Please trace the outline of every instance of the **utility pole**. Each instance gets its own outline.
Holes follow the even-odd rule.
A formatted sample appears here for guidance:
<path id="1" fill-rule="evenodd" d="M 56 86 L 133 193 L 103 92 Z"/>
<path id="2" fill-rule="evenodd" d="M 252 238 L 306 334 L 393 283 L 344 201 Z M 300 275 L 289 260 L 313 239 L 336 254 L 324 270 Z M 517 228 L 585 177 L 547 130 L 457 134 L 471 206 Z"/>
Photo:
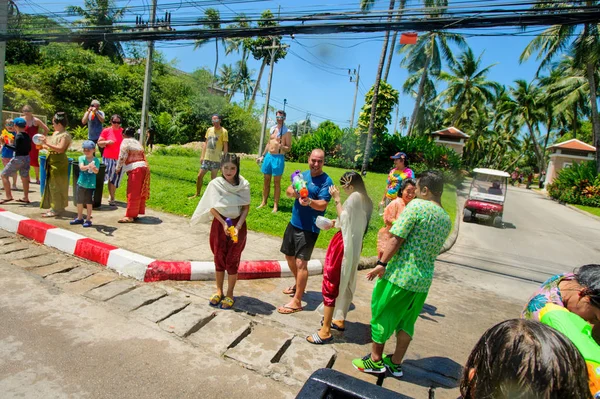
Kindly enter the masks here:
<path id="1" fill-rule="evenodd" d="M 286 105 L 287 103 L 287 99 L 284 99 L 283 104 L 283 111 L 285 112 Z"/>
<path id="2" fill-rule="evenodd" d="M 352 109 L 350 124 L 350 128 L 352 129 L 354 121 L 356 104 L 359 85 L 360 73 L 360 65 L 358 65 L 358 70 L 354 70 L 352 74 L 350 70 L 348 72 L 350 76 L 350 82 L 353 82 L 353 78 L 356 83 L 354 98 Z"/>
<path id="3" fill-rule="evenodd" d="M 275 55 L 277 50 L 280 49 L 289 47 L 289 45 L 276 44 L 275 36 L 272 40 L 272 45 L 268 46 L 258 47 L 258 49 L 271 50 L 270 68 L 269 75 L 267 91 L 266 95 L 265 102 L 261 132 L 259 144 L 258 155 L 262 154 L 264 138 L 266 131 L 269 104 L 274 64 Z"/>
<path id="4" fill-rule="evenodd" d="M 148 116 L 149 111 L 150 95 L 152 72 L 153 53 L 154 47 L 154 41 L 150 40 L 148 44 L 146 63 L 144 84 L 143 91 L 142 112 L 140 130 L 140 137 L 139 139 L 142 146 L 145 147 L 145 140 Z M 152 0 L 152 4 L 150 18 L 150 29 L 155 29 L 156 19 L 157 0 Z"/>
<path id="5" fill-rule="evenodd" d="M 4 90 L 5 70 L 6 46 L 6 41 L 1 41 L 0 44 L 0 113 L 3 109 L 3 101 Z M 8 0 L 0 0 L 0 34 L 6 35 L 7 31 L 8 15 Z"/>

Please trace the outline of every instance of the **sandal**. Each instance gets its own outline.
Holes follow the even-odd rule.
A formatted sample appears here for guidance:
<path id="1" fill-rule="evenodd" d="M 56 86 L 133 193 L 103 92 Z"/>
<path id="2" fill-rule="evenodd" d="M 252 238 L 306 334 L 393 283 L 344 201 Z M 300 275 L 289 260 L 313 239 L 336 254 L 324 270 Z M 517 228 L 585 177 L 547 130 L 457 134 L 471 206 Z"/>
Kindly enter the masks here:
<path id="1" fill-rule="evenodd" d="M 134 221 L 134 219 L 129 218 L 125 217 L 123 218 L 118 220 L 117 222 L 120 223 L 133 223 Z"/>
<path id="2" fill-rule="evenodd" d="M 213 307 L 217 307 L 220 303 L 222 299 L 222 296 L 216 293 L 213 295 L 212 295 L 209 301 L 209 305 Z"/>
<path id="3" fill-rule="evenodd" d="M 108 204 L 110 206 L 117 206 L 116 201 L 112 200 L 114 201 L 109 201 Z"/>
<path id="4" fill-rule="evenodd" d="M 15 201 L 26 204 L 30 204 L 32 202 L 23 198 L 19 199 L 18 199 Z"/>
<path id="5" fill-rule="evenodd" d="M 57 213 L 53 211 L 49 211 L 47 212 L 42 214 L 42 218 L 46 218 L 55 217 L 57 216 Z"/>
<path id="6" fill-rule="evenodd" d="M 4 204 L 9 202 L 14 200 L 12 199 L 14 198 L 9 198 L 1 200 L 0 199 L 0 204 Z"/>
<path id="7" fill-rule="evenodd" d="M 288 295 L 295 295 L 296 291 L 296 290 L 295 286 L 290 286 L 282 291 L 283 294 Z"/>
<path id="8" fill-rule="evenodd" d="M 235 301 L 233 298 L 226 296 L 222 299 L 220 306 L 220 309 L 229 310 L 232 308 L 235 302 Z"/>
<path id="9" fill-rule="evenodd" d="M 317 345 L 321 345 L 329 343 L 334 339 L 332 335 L 328 338 L 322 338 L 317 334 L 319 333 L 314 333 L 311 335 L 306 337 L 307 342 Z"/>
<path id="10" fill-rule="evenodd" d="M 289 314 L 291 314 L 303 311 L 303 307 L 293 308 L 286 305 L 285 305 L 283 306 L 282 306 L 277 309 L 278 313 L 286 315 Z"/>

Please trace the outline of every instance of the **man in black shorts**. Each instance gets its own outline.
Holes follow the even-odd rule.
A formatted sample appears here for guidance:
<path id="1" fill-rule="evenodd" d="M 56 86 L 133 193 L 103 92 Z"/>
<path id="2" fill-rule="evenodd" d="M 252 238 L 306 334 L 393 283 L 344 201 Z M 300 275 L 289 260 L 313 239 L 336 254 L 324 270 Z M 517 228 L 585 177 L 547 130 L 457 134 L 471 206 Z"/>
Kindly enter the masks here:
<path id="1" fill-rule="evenodd" d="M 284 290 L 285 294 L 294 295 L 290 302 L 278 308 L 278 313 L 289 314 L 302 311 L 302 297 L 306 287 L 308 278 L 308 271 L 307 266 L 319 234 L 320 230 L 315 224 L 317 216 L 323 215 L 331 198 L 329 188 L 333 183 L 330 177 L 323 172 L 324 158 L 324 152 L 320 149 L 314 149 L 309 157 L 309 171 L 302 172 L 302 176 L 306 183 L 309 195 L 302 199 L 291 184 L 287 189 L 285 194 L 290 198 L 296 198 L 293 208 L 291 220 L 285 231 L 281 248 L 281 252 L 285 254 L 288 265 L 297 280 L 295 285 Z"/>

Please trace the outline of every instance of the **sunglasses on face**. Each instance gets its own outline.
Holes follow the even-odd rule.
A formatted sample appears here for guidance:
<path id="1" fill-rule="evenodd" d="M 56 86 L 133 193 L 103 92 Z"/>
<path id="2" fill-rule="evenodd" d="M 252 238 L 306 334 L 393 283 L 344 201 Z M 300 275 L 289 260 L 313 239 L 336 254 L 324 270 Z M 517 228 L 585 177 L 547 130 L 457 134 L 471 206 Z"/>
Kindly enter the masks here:
<path id="1" fill-rule="evenodd" d="M 279 120 L 285 119 L 285 117 L 281 116 L 276 116 L 276 119 Z"/>
<path id="2" fill-rule="evenodd" d="M 12 123 L 7 123 L 6 126 L 9 127 L 13 127 L 14 125 L 14 123 L 10 122 Z"/>
<path id="3" fill-rule="evenodd" d="M 111 123 L 116 124 L 121 124 L 121 121 L 111 121 Z"/>

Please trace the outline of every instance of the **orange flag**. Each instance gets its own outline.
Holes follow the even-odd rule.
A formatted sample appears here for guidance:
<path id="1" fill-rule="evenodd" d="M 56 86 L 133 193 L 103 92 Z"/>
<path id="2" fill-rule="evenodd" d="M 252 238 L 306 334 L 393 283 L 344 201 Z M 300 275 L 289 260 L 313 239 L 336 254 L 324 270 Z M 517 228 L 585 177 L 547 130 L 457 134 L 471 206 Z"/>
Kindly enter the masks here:
<path id="1" fill-rule="evenodd" d="M 400 44 L 416 44 L 418 35 L 417 32 L 408 32 L 406 33 L 402 33 L 400 39 Z"/>

